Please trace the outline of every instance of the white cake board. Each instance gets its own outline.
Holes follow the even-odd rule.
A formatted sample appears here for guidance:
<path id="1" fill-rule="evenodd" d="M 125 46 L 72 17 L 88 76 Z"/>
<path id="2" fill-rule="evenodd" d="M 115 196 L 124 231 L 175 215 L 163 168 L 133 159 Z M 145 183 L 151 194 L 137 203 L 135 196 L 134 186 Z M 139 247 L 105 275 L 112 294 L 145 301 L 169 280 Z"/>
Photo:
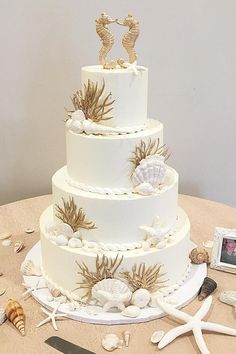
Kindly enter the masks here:
<path id="1" fill-rule="evenodd" d="M 61 304 L 58 311 L 67 314 L 68 318 L 79 321 L 97 324 L 111 325 L 120 324 L 140 323 L 156 319 L 165 316 L 165 313 L 159 308 L 147 307 L 141 310 L 141 314 L 135 318 L 124 317 L 120 312 L 104 312 L 94 315 L 88 314 L 85 307 L 82 306 L 79 310 L 73 311 L 69 310 L 68 304 Z M 195 298 L 198 293 L 203 281 L 207 274 L 207 266 L 205 263 L 198 265 L 192 265 L 187 278 L 181 287 L 168 296 L 178 299 L 177 308 L 181 308 L 189 303 Z M 43 306 L 51 310 L 57 306 L 59 302 L 53 301 L 48 301 L 48 296 L 51 294 L 47 288 L 39 289 L 32 292 L 32 296 Z M 41 248 L 40 241 L 27 253 L 26 259 L 30 259 L 34 261 L 35 264 L 41 264 Z M 24 282 L 29 286 L 35 286 L 38 282 L 41 287 L 45 282 L 44 277 L 30 276 L 24 276 Z"/>

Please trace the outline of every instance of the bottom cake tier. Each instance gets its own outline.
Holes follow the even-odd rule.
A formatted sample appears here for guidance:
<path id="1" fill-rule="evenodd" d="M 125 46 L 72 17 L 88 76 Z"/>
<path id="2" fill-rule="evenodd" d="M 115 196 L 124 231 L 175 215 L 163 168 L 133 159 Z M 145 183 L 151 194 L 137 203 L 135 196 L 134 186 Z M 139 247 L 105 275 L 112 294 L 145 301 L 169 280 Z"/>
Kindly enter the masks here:
<path id="1" fill-rule="evenodd" d="M 139 288 L 143 288 L 154 294 L 156 293 L 169 294 L 180 287 L 186 278 L 190 268 L 189 253 L 192 247 L 190 239 L 190 224 L 187 216 L 183 210 L 179 208 L 177 221 L 175 229 L 172 233 L 165 238 L 165 241 L 159 249 L 158 244 L 150 247 L 117 252 L 98 249 L 93 245 L 91 248 L 81 242 L 81 247 L 74 248 L 67 246 L 60 246 L 55 242 L 55 238 L 50 237 L 48 230 L 48 226 L 53 222 L 53 212 L 52 207 L 48 207 L 41 216 L 40 221 L 41 238 L 42 260 L 42 270 L 44 277 L 52 287 L 57 289 L 69 299 L 82 300 L 92 300 L 94 292 L 93 286 L 104 278 L 112 278 L 120 280 L 115 284 L 121 286 L 121 282 L 127 286 L 133 293 Z M 108 284 L 104 285 L 107 291 Z M 103 301 L 99 302 L 103 305 Z"/>

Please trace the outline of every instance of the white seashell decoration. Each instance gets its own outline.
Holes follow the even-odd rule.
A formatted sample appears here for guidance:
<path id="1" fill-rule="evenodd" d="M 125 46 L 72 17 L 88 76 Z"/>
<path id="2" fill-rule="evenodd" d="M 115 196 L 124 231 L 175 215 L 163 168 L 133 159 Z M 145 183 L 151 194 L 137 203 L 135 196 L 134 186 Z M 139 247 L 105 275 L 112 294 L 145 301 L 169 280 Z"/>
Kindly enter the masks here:
<path id="1" fill-rule="evenodd" d="M 4 290 L 0 290 L 0 296 L 4 295 L 6 291 L 6 289 L 2 289 Z"/>
<path id="2" fill-rule="evenodd" d="M 77 231 L 73 233 L 72 237 L 74 238 L 81 239 L 82 235 L 81 237 L 81 233 L 80 230 L 77 230 Z"/>
<path id="3" fill-rule="evenodd" d="M 2 242 L 2 246 L 7 247 L 11 246 L 12 242 L 11 239 L 7 238 L 8 239 L 4 239 Z"/>
<path id="4" fill-rule="evenodd" d="M 122 311 L 121 314 L 126 317 L 135 318 L 139 316 L 141 312 L 140 308 L 134 305 L 131 305 L 127 307 L 126 306 L 125 310 Z"/>
<path id="5" fill-rule="evenodd" d="M 225 291 L 221 292 L 221 293 L 219 298 L 221 302 L 225 303 L 234 307 L 234 308 L 236 312 L 236 291 Z"/>
<path id="6" fill-rule="evenodd" d="M 68 242 L 68 238 L 62 234 L 58 235 L 60 236 L 57 236 L 56 240 L 56 244 L 59 246 L 67 246 Z"/>
<path id="7" fill-rule="evenodd" d="M 104 349 L 111 352 L 112 351 L 118 348 L 122 348 L 123 342 L 123 340 L 119 339 L 119 337 L 115 334 L 107 334 L 102 340 L 102 345 Z"/>
<path id="8" fill-rule="evenodd" d="M 126 347 L 130 346 L 129 345 L 130 337 L 130 332 L 128 331 L 124 331 L 123 334 L 124 342 Z"/>
<path id="9" fill-rule="evenodd" d="M 60 290 L 59 290 L 49 283 L 47 281 L 47 284 L 46 284 L 50 292 L 50 293 L 54 298 L 60 296 L 61 294 Z"/>
<path id="10" fill-rule="evenodd" d="M 59 223 L 56 228 L 57 234 L 58 235 L 62 235 L 68 238 L 71 238 L 72 237 L 74 232 L 73 231 L 73 230 L 69 224 L 63 223 Z"/>
<path id="11" fill-rule="evenodd" d="M 2 308 L 0 308 L 0 325 L 2 325 L 5 321 L 7 317 L 6 316 L 5 310 Z"/>
<path id="12" fill-rule="evenodd" d="M 9 232 L 2 232 L 4 233 L 0 233 L 0 240 L 3 240 L 8 239 L 13 235 Z"/>
<path id="13" fill-rule="evenodd" d="M 30 234 L 34 232 L 36 230 L 33 228 L 27 228 L 26 230 L 25 228 L 25 233 Z"/>
<path id="14" fill-rule="evenodd" d="M 163 337 L 165 333 L 164 331 L 160 330 L 158 331 L 156 331 L 152 334 L 151 339 L 150 339 L 153 344 L 156 344 L 160 342 L 160 341 Z"/>
<path id="15" fill-rule="evenodd" d="M 127 285 L 123 282 L 117 279 L 103 279 L 103 280 L 94 285 L 92 289 L 92 297 L 97 300 L 98 300 L 101 305 L 103 305 L 103 311 L 107 311 L 112 308 L 117 308 L 121 311 L 125 310 L 125 305 L 127 305 L 131 299 L 132 293 L 129 289 Z"/>
<path id="16" fill-rule="evenodd" d="M 154 189 L 158 187 L 158 186 L 163 180 L 165 176 L 166 172 L 166 166 L 163 157 L 156 155 L 150 155 L 145 158 L 146 159 L 141 160 L 139 165 L 137 166 L 132 175 L 132 180 L 134 187 L 136 187 L 144 183 L 148 183 Z"/>
<path id="17" fill-rule="evenodd" d="M 154 193 L 155 192 L 155 188 L 149 183 L 146 182 L 142 183 L 137 186 L 133 189 L 134 193 L 137 193 L 141 195 L 150 195 Z"/>
<path id="18" fill-rule="evenodd" d="M 24 247 L 25 247 L 23 242 L 21 241 L 17 241 L 14 246 L 14 251 L 15 253 L 19 253 L 20 251 L 24 249 Z"/>
<path id="19" fill-rule="evenodd" d="M 82 247 L 82 243 L 81 240 L 73 237 L 69 240 L 68 245 L 68 247 L 73 248 L 80 248 Z"/>
<path id="20" fill-rule="evenodd" d="M 157 300 L 159 298 L 163 299 L 163 294 L 161 292 L 157 291 L 157 292 L 151 294 L 151 297 L 148 305 L 151 307 L 155 307 L 153 308 L 159 307 Z"/>
<path id="21" fill-rule="evenodd" d="M 151 296 L 148 290 L 140 288 L 140 289 L 137 290 L 132 294 L 131 303 L 136 306 L 140 308 L 144 308 L 149 302 L 151 298 Z"/>
<path id="22" fill-rule="evenodd" d="M 33 262 L 32 260 L 26 259 L 21 265 L 21 266 L 20 270 L 23 275 L 27 276 L 31 276 L 35 275 L 36 276 L 40 276 L 42 275 L 40 267 L 36 266 Z"/>

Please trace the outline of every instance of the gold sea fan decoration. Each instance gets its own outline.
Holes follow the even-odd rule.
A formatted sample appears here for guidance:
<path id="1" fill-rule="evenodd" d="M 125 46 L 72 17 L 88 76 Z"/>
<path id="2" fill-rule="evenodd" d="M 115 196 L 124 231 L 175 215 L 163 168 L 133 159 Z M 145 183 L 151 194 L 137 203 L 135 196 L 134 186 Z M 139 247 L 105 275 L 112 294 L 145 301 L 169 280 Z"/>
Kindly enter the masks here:
<path id="1" fill-rule="evenodd" d="M 138 268 L 136 264 L 135 264 L 132 268 L 131 272 L 127 271 L 122 272 L 121 275 L 128 283 L 131 287 L 135 291 L 139 289 L 145 289 L 151 292 L 155 291 L 160 288 L 164 287 L 166 286 L 162 284 L 168 280 L 160 280 L 160 278 L 164 275 L 162 274 L 161 276 L 160 272 L 162 265 L 157 264 L 153 266 L 146 267 L 146 263 L 141 263 Z"/>
<path id="2" fill-rule="evenodd" d="M 96 262 L 96 270 L 94 271 L 90 271 L 84 262 L 80 264 L 76 262 L 79 268 L 79 270 L 78 274 L 82 276 L 82 282 L 76 283 L 80 286 L 74 290 L 83 289 L 87 290 L 85 295 L 81 298 L 87 298 L 89 302 L 91 298 L 91 292 L 94 285 L 100 281 L 104 279 L 109 279 L 107 278 L 113 279 L 117 270 L 122 262 L 124 257 L 117 254 L 115 258 L 115 259 L 108 258 L 107 256 L 103 255 L 101 256 L 97 255 Z"/>
<path id="3" fill-rule="evenodd" d="M 60 206 L 56 204 L 55 209 L 56 207 L 56 217 L 57 217 L 65 223 L 69 224 L 75 233 L 79 228 L 81 228 L 88 229 L 88 230 L 96 228 L 95 223 L 87 219 L 86 215 L 83 210 L 82 208 L 78 208 L 75 203 L 73 198 L 69 198 L 69 201 L 65 201 L 63 197 L 62 199 L 63 203 L 63 207 L 60 207 Z"/>
<path id="4" fill-rule="evenodd" d="M 160 142 L 159 138 L 154 140 L 150 140 L 152 139 L 150 138 L 147 144 L 145 141 L 141 140 L 140 144 L 136 146 L 134 151 L 133 152 L 133 157 L 128 160 L 133 163 L 134 167 L 134 169 L 139 165 L 141 161 L 149 156 L 156 155 L 163 157 L 165 162 L 168 158 L 169 158 L 170 154 L 169 150 L 166 144 L 160 146 Z"/>
<path id="5" fill-rule="evenodd" d="M 89 80 L 88 80 L 87 84 L 84 84 L 84 90 L 79 90 L 75 93 L 71 99 L 75 110 L 82 110 L 84 114 L 86 119 L 90 119 L 94 122 L 99 123 L 97 122 L 108 120 L 113 117 L 108 115 L 113 109 L 112 105 L 115 100 L 111 100 L 111 92 L 104 97 L 102 97 L 105 87 L 105 83 L 104 79 L 102 85 L 103 86 L 99 87 L 98 82 L 95 83 Z M 68 114 L 70 117 L 73 112 L 69 110 Z"/>

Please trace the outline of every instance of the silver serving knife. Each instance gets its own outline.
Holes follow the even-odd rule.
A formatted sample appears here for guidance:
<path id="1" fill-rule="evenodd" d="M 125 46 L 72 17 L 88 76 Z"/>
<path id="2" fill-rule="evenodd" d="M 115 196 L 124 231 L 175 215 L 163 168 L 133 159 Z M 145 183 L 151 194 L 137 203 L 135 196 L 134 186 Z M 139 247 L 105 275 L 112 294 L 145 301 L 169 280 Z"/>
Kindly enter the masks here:
<path id="1" fill-rule="evenodd" d="M 53 337 L 49 337 L 45 342 L 45 343 L 63 353 L 68 354 L 97 354 L 88 350 L 76 345 L 57 336 L 51 336 Z"/>

